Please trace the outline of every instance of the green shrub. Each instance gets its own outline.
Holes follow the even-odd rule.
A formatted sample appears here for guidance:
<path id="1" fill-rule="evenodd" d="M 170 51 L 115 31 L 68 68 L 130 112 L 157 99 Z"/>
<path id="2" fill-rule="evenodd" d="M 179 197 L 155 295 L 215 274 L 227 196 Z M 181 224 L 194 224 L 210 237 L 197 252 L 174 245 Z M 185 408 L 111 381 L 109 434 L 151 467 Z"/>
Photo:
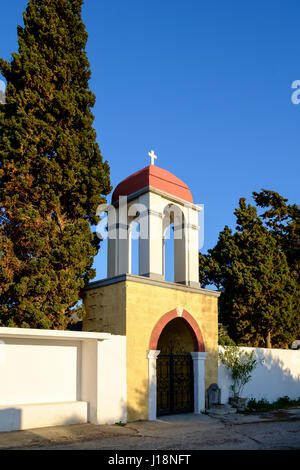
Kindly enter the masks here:
<path id="1" fill-rule="evenodd" d="M 219 358 L 222 363 L 230 370 L 232 376 L 233 384 L 231 387 L 234 397 L 239 397 L 246 383 L 248 383 L 251 378 L 251 374 L 254 369 L 258 364 L 263 362 L 263 359 L 254 359 L 254 351 L 248 352 L 243 350 L 235 345 L 226 345 L 228 346 L 223 346 L 224 350 L 219 353 Z"/>
<path id="2" fill-rule="evenodd" d="M 250 399 L 248 402 L 247 406 L 248 410 L 253 411 L 268 411 L 287 408 L 295 406 L 300 406 L 300 396 L 298 399 L 294 400 L 290 399 L 288 396 L 285 396 L 281 397 L 275 401 L 270 403 L 268 400 L 264 399 L 264 398 L 257 401 L 255 400 L 257 399 Z"/>

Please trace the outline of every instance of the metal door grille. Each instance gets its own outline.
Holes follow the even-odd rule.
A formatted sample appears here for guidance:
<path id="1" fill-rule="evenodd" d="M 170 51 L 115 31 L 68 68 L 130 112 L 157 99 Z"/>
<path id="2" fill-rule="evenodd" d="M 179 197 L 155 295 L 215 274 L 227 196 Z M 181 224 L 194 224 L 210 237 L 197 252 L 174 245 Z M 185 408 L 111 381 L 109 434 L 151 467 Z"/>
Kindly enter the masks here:
<path id="1" fill-rule="evenodd" d="M 190 354 L 177 355 L 171 354 L 169 355 L 159 355 L 157 359 L 157 415 L 159 415 L 191 412 L 194 410 L 193 399 L 193 362 Z"/>

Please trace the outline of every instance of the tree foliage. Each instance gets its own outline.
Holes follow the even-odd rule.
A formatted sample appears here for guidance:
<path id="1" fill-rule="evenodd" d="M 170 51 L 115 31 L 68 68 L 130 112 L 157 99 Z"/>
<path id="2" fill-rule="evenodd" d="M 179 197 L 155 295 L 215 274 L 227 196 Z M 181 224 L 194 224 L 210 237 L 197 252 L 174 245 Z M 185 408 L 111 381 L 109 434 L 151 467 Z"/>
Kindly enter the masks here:
<path id="1" fill-rule="evenodd" d="M 280 248 L 285 254 L 292 274 L 299 282 L 300 270 L 300 208 L 295 204 L 292 205 L 288 204 L 288 200 L 282 197 L 276 192 L 263 189 L 260 193 L 253 192 L 253 196 L 256 203 L 259 207 L 268 209 L 261 215 L 262 220 L 264 220 L 267 226 L 276 240 Z"/>
<path id="2" fill-rule="evenodd" d="M 203 285 L 214 284 L 221 291 L 220 302 L 220 321 L 227 326 L 229 336 L 238 344 L 251 346 L 286 347 L 300 334 L 299 285 L 297 257 L 299 253 L 299 211 L 296 206 L 288 206 L 283 198 L 274 192 L 264 190 L 260 193 L 254 193 L 255 201 L 263 207 L 270 205 L 272 209 L 259 216 L 256 207 L 246 203 L 245 199 L 240 199 L 239 206 L 235 211 L 237 225 L 235 234 L 227 225 L 220 234 L 216 246 L 205 255 L 200 255 L 200 278 Z"/>
<path id="3" fill-rule="evenodd" d="M 80 291 L 88 280 L 94 277 L 94 271 L 91 267 L 99 246 L 97 239 L 91 232 L 90 225 L 97 223 L 96 209 L 111 189 L 108 163 L 103 161 L 92 124 L 94 119 L 91 109 L 95 102 L 95 95 L 89 90 L 90 68 L 85 50 L 87 35 L 81 16 L 82 0 L 29 0 L 24 16 L 24 27 L 18 26 L 19 53 L 13 53 L 11 62 L 0 59 L 0 71 L 7 81 L 6 104 L 0 106 L 0 230 L 1 255 L 0 276 L 0 325 L 42 328 L 65 328 L 74 308 L 83 316 L 83 307 L 77 307 Z"/>

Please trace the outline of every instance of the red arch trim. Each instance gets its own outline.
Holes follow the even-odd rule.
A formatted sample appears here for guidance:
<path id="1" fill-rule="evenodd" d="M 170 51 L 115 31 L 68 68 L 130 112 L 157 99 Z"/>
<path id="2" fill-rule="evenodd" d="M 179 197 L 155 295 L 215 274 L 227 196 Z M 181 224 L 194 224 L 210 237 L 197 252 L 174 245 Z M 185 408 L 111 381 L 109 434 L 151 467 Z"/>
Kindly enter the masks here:
<path id="1" fill-rule="evenodd" d="M 193 317 L 184 309 L 181 316 L 179 316 L 176 309 L 175 309 L 162 316 L 160 320 L 156 324 L 152 332 L 150 340 L 149 349 L 152 350 L 157 350 L 158 341 L 161 333 L 165 326 L 172 320 L 176 318 L 183 318 L 187 323 L 191 331 L 194 343 L 194 348 L 195 352 L 205 352 L 205 347 L 202 334 L 200 329 L 197 323 Z"/>

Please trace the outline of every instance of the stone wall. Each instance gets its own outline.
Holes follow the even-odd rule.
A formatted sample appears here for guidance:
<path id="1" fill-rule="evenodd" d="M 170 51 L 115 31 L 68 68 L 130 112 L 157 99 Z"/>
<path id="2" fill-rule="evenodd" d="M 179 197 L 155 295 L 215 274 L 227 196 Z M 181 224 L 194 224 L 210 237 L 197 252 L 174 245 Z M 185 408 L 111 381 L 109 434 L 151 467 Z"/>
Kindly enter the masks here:
<path id="1" fill-rule="evenodd" d="M 140 276 L 126 275 L 110 283 L 95 283 L 86 291 L 85 304 L 87 311 L 87 316 L 83 324 L 84 330 L 100 331 L 126 335 L 127 349 L 127 396 L 128 420 L 148 419 L 148 360 L 147 355 L 151 334 L 157 322 L 168 312 L 179 307 L 186 310 L 197 322 L 202 333 L 207 354 L 205 366 L 205 388 L 217 381 L 217 348 L 218 332 L 217 305 L 218 293 L 201 289 L 195 289 L 163 281 L 155 281 Z"/>

